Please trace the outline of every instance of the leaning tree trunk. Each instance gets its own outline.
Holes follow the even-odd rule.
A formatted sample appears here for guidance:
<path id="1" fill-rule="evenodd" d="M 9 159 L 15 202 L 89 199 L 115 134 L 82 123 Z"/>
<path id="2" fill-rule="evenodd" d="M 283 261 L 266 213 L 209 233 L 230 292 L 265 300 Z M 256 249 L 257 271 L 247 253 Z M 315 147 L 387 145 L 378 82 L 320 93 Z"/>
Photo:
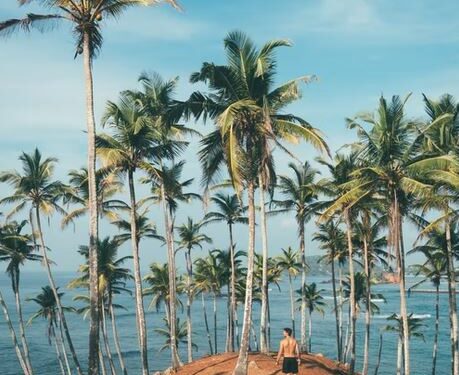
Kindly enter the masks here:
<path id="1" fill-rule="evenodd" d="M 214 329 L 214 342 L 215 352 L 217 355 L 218 351 L 217 334 L 217 295 L 215 291 L 213 293 L 213 311 Z"/>
<path id="2" fill-rule="evenodd" d="M 374 375 L 378 375 L 381 362 L 383 345 L 383 335 L 384 334 L 380 333 L 379 338 L 379 343 L 378 352 L 377 361 L 374 373 Z"/>
<path id="3" fill-rule="evenodd" d="M 331 263 L 332 281 L 332 289 L 334 306 L 335 316 L 336 333 L 337 353 L 338 361 L 341 362 L 341 352 L 340 325 L 338 305 L 336 287 L 335 261 L 335 251 L 333 248 L 331 253 L 332 259 Z"/>
<path id="4" fill-rule="evenodd" d="M 113 338 L 114 340 L 115 346 L 123 375 L 127 375 L 128 374 L 122 353 L 120 345 L 118 331 L 117 329 L 115 316 L 114 309 L 112 301 L 112 299 L 110 296 L 109 303 L 109 309 L 111 321 Z"/>
<path id="5" fill-rule="evenodd" d="M 433 345 L 432 364 L 432 375 L 436 375 L 436 366 L 437 358 L 438 346 L 439 324 L 439 301 L 440 293 L 439 288 L 440 284 L 436 283 L 435 287 L 436 287 L 435 311 L 435 326 L 434 341 Z"/>
<path id="6" fill-rule="evenodd" d="M 46 269 L 49 282 L 51 288 L 55 299 L 59 317 L 61 323 L 63 327 L 64 333 L 78 374 L 82 375 L 82 372 L 75 349 L 71 338 L 70 333 L 60 299 L 58 294 L 56 285 L 51 270 L 43 235 L 41 224 L 40 214 L 38 205 L 35 208 L 36 221 L 38 234 L 41 247 L 42 256 L 44 260 L 44 264 Z"/>
<path id="7" fill-rule="evenodd" d="M 305 232 L 304 223 L 300 221 L 299 226 L 300 248 L 302 270 L 301 283 L 301 319 L 301 339 L 300 341 L 301 351 L 307 352 L 307 344 L 306 321 L 307 304 L 306 297 L 305 289 L 306 281 L 307 265 L 306 261 L 305 238 Z"/>
<path id="8" fill-rule="evenodd" d="M 2 308 L 5 318 L 12 340 L 16 353 L 18 359 L 21 367 L 25 375 L 31 375 L 25 361 L 24 356 L 19 346 L 15 332 L 9 314 L 9 313 L 2 294 L 0 289 L 0 304 Z"/>
<path id="9" fill-rule="evenodd" d="M 71 375 L 72 373 L 70 368 L 70 364 L 68 358 L 67 351 L 65 345 L 65 341 L 62 324 L 61 320 L 60 320 L 58 315 L 56 315 L 56 328 L 58 325 L 59 329 L 59 339 L 60 337 L 59 343 L 62 349 L 63 356 L 67 371 L 68 374 Z"/>
<path id="10" fill-rule="evenodd" d="M 340 264 L 338 265 L 339 271 L 338 275 L 339 279 L 339 321 L 340 343 L 341 355 L 341 359 L 343 362 L 344 352 L 343 353 L 344 345 L 345 336 L 344 334 L 343 315 L 343 284 L 342 265 Z"/>
<path id="11" fill-rule="evenodd" d="M 355 345 L 356 341 L 356 316 L 355 293 L 355 281 L 354 274 L 353 255 L 352 232 L 352 228 L 349 215 L 349 210 L 347 207 L 344 211 L 344 214 L 347 232 L 348 260 L 349 273 L 350 285 L 350 294 L 349 298 L 350 310 L 350 350 L 351 354 L 350 367 L 350 373 L 354 374 L 355 369 L 356 353 L 356 349 Z"/>
<path id="12" fill-rule="evenodd" d="M 295 318 L 294 299 L 294 295 L 293 291 L 292 278 L 290 272 L 288 276 L 289 278 L 289 282 L 290 302 L 290 309 L 291 321 L 292 325 L 293 337 L 297 336 L 296 335 L 295 322 Z M 305 286 L 303 284 L 302 287 L 302 292 L 304 295 L 304 290 L 303 290 Z"/>
<path id="13" fill-rule="evenodd" d="M 312 313 L 310 310 L 309 315 L 309 324 L 308 341 L 308 352 L 311 353 L 312 351 Z"/>
<path id="14" fill-rule="evenodd" d="M 96 137 L 94 109 L 93 88 L 92 60 L 90 48 L 91 41 L 89 32 L 84 32 L 83 39 L 83 57 L 86 93 L 87 150 L 88 188 L 89 234 L 89 274 L 90 320 L 89 342 L 88 351 L 89 355 L 88 362 L 88 375 L 99 375 L 99 320 L 98 260 L 97 242 L 98 236 L 98 210 L 96 180 Z M 81 373 L 79 366 L 76 362 L 78 372 Z M 63 321 L 65 329 L 67 324 Z"/>
<path id="15" fill-rule="evenodd" d="M 50 331 L 52 339 L 53 339 L 56 352 L 57 360 L 58 358 L 59 367 L 61 371 L 62 375 L 66 375 L 63 362 L 61 354 L 59 347 L 58 341 L 56 335 L 54 324 L 55 323 L 50 323 L 52 324 L 51 329 Z M 70 371 L 67 375 L 71 375 Z"/>
<path id="16" fill-rule="evenodd" d="M 399 285 L 400 295 L 400 313 L 402 321 L 403 354 L 404 366 L 404 375 L 410 375 L 410 369 L 409 328 L 407 309 L 405 275 L 404 245 L 403 236 L 401 215 L 396 193 L 395 194 L 394 205 L 395 221 L 394 226 L 396 253 L 398 268 Z"/>
<path id="17" fill-rule="evenodd" d="M 401 375 L 402 373 L 402 368 L 403 346 L 403 342 L 402 337 L 399 337 L 398 339 L 397 352 L 397 364 L 396 373 L 397 375 Z"/>
<path id="18" fill-rule="evenodd" d="M 232 223 L 229 223 L 230 250 L 231 263 L 230 292 L 231 293 L 230 300 L 230 320 L 229 339 L 228 337 L 229 345 L 229 351 L 234 352 L 235 350 L 235 323 L 237 320 L 236 313 L 236 275 L 235 252 L 233 236 Z"/>
<path id="19" fill-rule="evenodd" d="M 201 297 L 203 313 L 205 326 L 208 342 L 209 345 L 210 355 L 214 355 L 212 343 L 209 326 L 208 321 L 207 312 L 204 295 L 204 291 L 201 292 Z"/>
<path id="20" fill-rule="evenodd" d="M 371 229 L 368 215 L 364 214 L 363 216 L 364 230 L 363 240 L 364 260 L 364 269 L 366 280 L 366 290 L 365 303 L 366 307 L 365 314 L 365 328 L 364 351 L 363 364 L 362 375 L 367 375 L 369 366 L 370 335 L 371 313 L 371 283 L 370 274 L 369 245 L 371 238 L 367 237 L 366 231 Z"/>
<path id="21" fill-rule="evenodd" d="M 111 373 L 114 375 L 116 375 L 116 371 L 111 351 L 108 336 L 106 322 L 105 306 L 102 306 L 101 310 L 101 316 L 102 322 L 101 326 L 102 330 L 103 338 L 105 349 L 110 367 Z M 104 303 L 103 300 L 102 303 Z"/>
<path id="22" fill-rule="evenodd" d="M 19 288 L 20 276 L 19 269 L 15 269 L 11 275 L 12 281 L 12 285 L 15 298 L 16 309 L 18 316 L 19 325 L 21 341 L 23 349 L 25 362 L 28 368 L 30 373 L 33 374 L 33 370 L 30 359 L 29 348 L 28 343 L 26 337 L 23 319 L 22 308 Z"/>
<path id="23" fill-rule="evenodd" d="M 170 315 L 169 320 L 170 338 L 171 360 L 171 365 L 174 370 L 182 366 L 178 353 L 176 342 L 176 323 L 177 325 L 176 316 L 176 276 L 175 255 L 173 235 L 173 223 L 168 205 L 166 201 L 164 186 L 161 182 L 161 197 L 163 209 L 165 228 L 166 226 L 166 237 L 169 271 L 169 307 Z"/>
<path id="24" fill-rule="evenodd" d="M 137 212 L 135 191 L 133 174 L 133 170 L 129 168 L 128 175 L 128 179 L 130 198 L 131 243 L 132 247 L 134 271 L 135 296 L 136 318 L 141 361 L 142 365 L 142 375 L 149 375 L 147 339 L 147 335 L 142 290 L 142 281 L 140 269 L 139 246 L 139 240 L 137 230 Z"/>
<path id="25" fill-rule="evenodd" d="M 254 192 L 255 190 L 253 181 L 250 181 L 247 188 L 248 200 L 248 211 L 249 233 L 247 260 L 247 269 L 246 288 L 244 310 L 243 324 L 239 354 L 235 368 L 233 371 L 233 375 L 246 375 L 248 366 L 248 353 L 250 338 L 250 334 L 252 311 L 253 276 L 254 270 L 254 259 L 255 237 L 255 213 Z"/>
<path id="26" fill-rule="evenodd" d="M 259 179 L 260 183 L 259 199 L 260 197 L 260 216 L 261 228 L 262 250 L 262 274 L 261 297 L 260 333 L 260 344 L 261 352 L 265 354 L 269 352 L 269 348 L 267 336 L 267 312 L 268 308 L 267 304 L 268 284 L 268 249 L 267 226 L 267 221 L 265 209 L 264 188 L 264 183 L 261 175 Z"/>
<path id="27" fill-rule="evenodd" d="M 458 326 L 457 313 L 456 290 L 456 272 L 454 262 L 452 243 L 451 236 L 451 231 L 449 218 L 447 218 L 445 222 L 445 226 L 447 249 L 447 261 L 448 283 L 449 306 L 451 326 L 451 337 L 453 356 L 453 375 L 459 375 L 459 363 L 458 340 Z"/>
<path id="28" fill-rule="evenodd" d="M 193 360 L 192 355 L 192 320 L 191 316 L 192 294 L 192 279 L 193 275 L 192 271 L 191 248 L 187 248 L 185 254 L 186 259 L 187 277 L 187 304 L 186 308 L 187 326 L 187 347 L 188 361 L 190 364 Z"/>

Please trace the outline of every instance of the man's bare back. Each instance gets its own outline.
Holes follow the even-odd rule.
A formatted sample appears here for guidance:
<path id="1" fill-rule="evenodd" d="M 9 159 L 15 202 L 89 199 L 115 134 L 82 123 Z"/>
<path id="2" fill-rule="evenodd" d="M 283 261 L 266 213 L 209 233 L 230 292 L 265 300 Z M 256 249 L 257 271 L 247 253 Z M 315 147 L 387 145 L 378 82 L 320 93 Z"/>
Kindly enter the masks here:
<path id="1" fill-rule="evenodd" d="M 293 338 L 292 337 L 288 337 L 284 339 L 283 339 L 280 344 L 280 351 L 282 356 L 287 358 L 294 357 L 298 357 L 298 345 L 297 341 Z"/>

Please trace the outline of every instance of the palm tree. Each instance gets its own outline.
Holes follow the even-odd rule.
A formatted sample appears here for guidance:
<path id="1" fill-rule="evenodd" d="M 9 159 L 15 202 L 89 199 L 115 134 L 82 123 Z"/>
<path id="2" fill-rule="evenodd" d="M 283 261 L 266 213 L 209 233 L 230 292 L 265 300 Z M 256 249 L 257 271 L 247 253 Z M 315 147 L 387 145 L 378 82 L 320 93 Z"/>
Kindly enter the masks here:
<path id="1" fill-rule="evenodd" d="M 212 294 L 213 298 L 213 312 L 214 334 L 214 347 L 215 353 L 218 353 L 217 332 L 217 298 L 221 293 L 221 288 L 225 278 L 225 270 L 219 261 L 218 255 L 219 251 L 213 251 L 209 252 L 208 256 L 204 258 L 199 258 L 195 261 L 196 269 L 195 275 L 196 285 L 199 290 Z"/>
<path id="2" fill-rule="evenodd" d="M 119 18 L 122 13 L 133 6 L 145 6 L 158 3 L 158 0 L 91 0 L 87 1 L 63 0 L 52 1 L 36 0 L 37 3 L 45 8 L 48 14 L 39 14 L 29 13 L 24 19 L 12 19 L 0 22 L 0 35 L 8 36 L 15 32 L 22 31 L 28 32 L 34 29 L 41 31 L 52 29 L 58 24 L 67 21 L 71 24 L 76 46 L 75 58 L 82 53 L 85 77 L 86 95 L 86 113 L 88 148 L 89 216 L 89 234 L 90 238 L 91 270 L 90 295 L 91 301 L 89 347 L 89 361 L 88 365 L 90 375 L 98 374 L 98 363 L 99 333 L 98 300 L 97 281 L 98 277 L 97 266 L 97 254 L 96 245 L 98 234 L 98 214 L 96 176 L 96 144 L 93 87 L 93 61 L 102 47 L 103 40 L 102 33 L 102 19 Z M 19 4 L 22 5 L 34 2 L 34 0 L 19 0 Z M 178 8 L 176 0 L 165 0 L 176 8 Z M 77 365 L 78 372 L 81 373 L 78 363 Z M 144 375 L 149 371 L 144 369 Z"/>
<path id="3" fill-rule="evenodd" d="M 179 324 L 181 319 L 177 318 L 176 324 L 175 343 L 175 347 L 179 347 L 180 342 L 188 345 L 188 336 L 186 323 Z M 171 338 L 170 332 L 169 321 L 166 319 L 164 319 L 165 324 L 167 329 L 161 328 L 155 328 L 154 330 L 157 334 L 166 338 L 165 344 L 160 348 L 160 352 L 168 348 L 170 348 L 171 344 L 170 342 Z M 196 344 L 193 344 L 193 347 L 196 351 L 198 348 Z"/>
<path id="4" fill-rule="evenodd" d="M 249 38 L 241 32 L 231 32 L 224 41 L 228 64 L 223 66 L 204 62 L 200 71 L 191 76 L 191 82 L 205 82 L 212 91 L 209 95 L 195 92 L 184 105 L 186 117 L 192 115 L 196 118 L 212 118 L 218 127 L 203 139 L 200 157 L 204 172 L 204 185 L 207 186 L 214 181 L 221 167 L 226 164 L 231 181 L 238 195 L 243 189 L 247 190 L 249 231 L 247 288 L 241 346 L 238 361 L 234 371 L 236 375 L 245 373 L 247 369 L 247 355 L 251 328 L 253 268 L 255 241 L 255 213 L 254 194 L 256 186 L 261 179 L 261 187 L 270 186 L 273 175 L 272 151 L 274 144 L 285 150 L 279 140 L 286 139 L 294 141 L 301 138 L 306 139 L 319 148 L 326 149 L 325 144 L 316 130 L 305 121 L 291 114 L 280 114 L 281 110 L 288 104 L 299 98 L 299 81 L 309 81 L 310 77 L 302 77 L 273 89 L 273 77 L 276 71 L 275 51 L 278 47 L 290 45 L 286 40 L 274 40 L 257 49 Z M 266 324 L 266 293 L 262 302 L 262 322 Z M 262 339 L 262 350 L 266 341 L 266 334 Z M 265 248 L 265 275 L 267 256 Z"/>
<path id="5" fill-rule="evenodd" d="M 60 367 L 63 374 L 65 373 L 64 368 L 64 363 L 65 361 L 66 371 L 69 375 L 72 373 L 68 362 L 65 347 L 63 340 L 62 327 L 59 320 L 59 316 L 54 292 L 50 286 L 46 286 L 41 288 L 43 291 L 33 298 L 28 298 L 27 301 L 33 301 L 39 306 L 39 310 L 32 315 L 28 320 L 28 324 L 31 324 L 35 319 L 40 318 L 46 319 L 48 323 L 46 333 L 49 345 L 52 345 L 51 340 L 53 339 L 55 343 L 56 352 Z M 69 311 L 74 311 L 73 308 L 62 306 L 62 309 Z M 60 336 L 56 336 L 56 330 L 60 330 Z M 59 299 L 65 294 L 61 292 L 62 293 L 58 293 Z M 59 348 L 60 345 L 62 349 L 62 354 Z"/>
<path id="6" fill-rule="evenodd" d="M 127 375 L 127 370 L 122 353 L 116 324 L 115 307 L 121 307 L 113 303 L 114 296 L 118 294 L 125 293 L 131 294 L 130 290 L 126 288 L 126 281 L 133 279 L 130 270 L 121 266 L 129 259 L 133 256 L 126 256 L 118 258 L 119 247 L 122 242 L 117 237 L 111 238 L 106 236 L 103 240 L 99 239 L 97 245 L 98 252 L 99 290 L 101 294 L 99 299 L 102 305 L 100 309 L 101 328 L 104 340 L 105 348 L 112 367 L 114 367 L 109 347 L 105 313 L 108 312 L 110 316 L 113 336 L 116 350 L 121 369 L 124 375 Z M 68 286 L 69 288 L 82 287 L 88 288 L 89 284 L 89 250 L 88 246 L 80 246 L 79 253 L 86 259 L 86 263 L 79 268 L 79 272 L 83 275 L 73 280 Z"/>
<path id="7" fill-rule="evenodd" d="M 43 159 L 40 150 L 36 149 L 32 154 L 22 153 L 19 159 L 22 163 L 23 169 L 23 173 L 16 171 L 11 171 L 0 173 L 0 181 L 9 183 L 14 189 L 13 195 L 2 199 L 0 203 L 4 204 L 6 203 L 17 204 L 12 210 L 10 215 L 15 214 L 29 205 L 30 214 L 35 216 L 35 223 L 39 241 L 41 253 L 46 270 L 50 286 L 54 294 L 56 300 L 59 317 L 63 327 L 68 345 L 78 374 L 83 374 L 78 359 L 70 334 L 64 312 L 58 294 L 47 253 L 48 248 L 46 247 L 41 224 L 41 214 L 50 215 L 56 211 L 66 216 L 65 210 L 58 203 L 59 199 L 69 190 L 61 182 L 52 180 L 54 168 L 57 159 L 53 158 L 49 158 Z M 32 228 L 34 228 L 33 221 L 31 221 Z"/>
<path id="8" fill-rule="evenodd" d="M 312 314 L 315 310 L 324 316 L 325 311 L 324 308 L 326 304 L 323 300 L 322 294 L 324 291 L 324 289 L 318 289 L 316 283 L 312 283 L 310 284 L 303 284 L 302 288 L 298 289 L 296 292 L 299 296 L 296 302 L 302 302 L 304 294 L 306 297 L 307 305 L 307 309 L 309 316 L 309 322 L 308 345 L 308 352 L 312 352 Z"/>
<path id="9" fill-rule="evenodd" d="M 426 244 L 414 247 L 409 253 L 422 253 L 426 259 L 423 264 L 418 264 L 413 266 L 414 270 L 416 276 L 421 276 L 424 278 L 415 284 L 408 290 L 409 292 L 425 282 L 430 281 L 435 288 L 436 293 L 435 304 L 435 331 L 433 347 L 432 362 L 432 375 L 436 375 L 436 367 L 438 347 L 440 307 L 439 303 L 440 293 L 440 286 L 442 277 L 447 273 L 447 263 L 445 255 L 446 249 L 442 246 L 445 238 L 444 233 L 433 232 Z M 437 243 L 439 239 L 441 243 Z"/>
<path id="10" fill-rule="evenodd" d="M 11 280 L 12 288 L 15 298 L 17 316 L 18 316 L 21 341 L 24 353 L 24 359 L 30 373 L 33 372 L 30 360 L 29 349 L 24 327 L 22 308 L 22 304 L 20 294 L 20 268 L 26 261 L 39 261 L 43 258 L 34 252 L 36 249 L 32 240 L 31 235 L 20 233 L 28 221 L 22 221 L 21 223 L 13 222 L 0 227 L 0 261 L 7 262 L 6 271 Z"/>
<path id="11" fill-rule="evenodd" d="M 294 294 L 292 281 L 292 277 L 295 278 L 298 274 L 302 268 L 302 263 L 298 262 L 298 259 L 300 255 L 298 251 L 294 251 L 290 246 L 286 249 L 288 250 L 282 249 L 282 253 L 277 259 L 277 266 L 285 272 L 286 271 L 288 275 L 289 281 L 290 298 L 291 310 L 291 318 L 293 334 L 295 337 L 295 317 Z"/>
<path id="12" fill-rule="evenodd" d="M 305 233 L 305 225 L 310 220 L 314 213 L 314 204 L 317 200 L 320 187 L 315 180 L 319 172 L 313 169 L 307 161 L 303 164 L 299 164 L 289 163 L 289 168 L 294 172 L 294 177 L 284 176 L 279 176 L 279 188 L 280 192 L 284 198 L 283 200 L 275 200 L 274 202 L 278 209 L 272 212 L 281 213 L 295 213 L 295 216 L 298 228 L 298 233 L 300 244 L 300 249 L 302 268 L 302 285 L 306 284 L 306 275 L 307 271 Z M 306 298 L 304 295 L 301 306 L 301 347 L 306 351 L 306 344 L 307 340 L 306 335 Z"/>
<path id="13" fill-rule="evenodd" d="M 241 201 L 236 194 L 226 195 L 218 193 L 210 199 L 216 207 L 218 211 L 212 211 L 206 214 L 204 218 L 204 223 L 220 222 L 224 222 L 228 225 L 231 261 L 230 266 L 231 271 L 230 276 L 230 304 L 229 325 L 226 351 L 231 351 L 232 353 L 235 349 L 234 336 L 236 313 L 236 286 L 235 286 L 237 277 L 236 272 L 236 261 L 235 246 L 233 236 L 233 227 L 236 223 L 247 224 L 248 220 L 244 215 L 245 208 L 241 205 Z"/>
<path id="14" fill-rule="evenodd" d="M 336 330 L 337 352 L 338 361 L 342 361 L 342 342 L 341 331 L 342 327 L 341 300 L 341 295 L 339 303 L 338 302 L 336 286 L 336 274 L 335 265 L 337 261 L 340 268 L 344 265 L 346 258 L 345 247 L 346 249 L 345 235 L 339 225 L 339 221 L 331 219 L 323 223 L 318 223 L 318 232 L 315 233 L 312 240 L 320 243 L 320 249 L 327 251 L 327 253 L 323 258 L 331 265 L 332 281 L 332 289 L 334 306 Z M 340 276 L 339 281 L 341 286 L 342 281 Z"/>
<path id="15" fill-rule="evenodd" d="M 194 247 L 202 248 L 202 243 L 211 243 L 211 238 L 200 232 L 203 223 L 196 223 L 189 216 L 187 223 L 177 227 L 177 230 L 179 238 L 177 251 L 184 249 L 185 251 L 185 257 L 187 272 L 186 288 L 187 300 L 187 307 L 186 311 L 187 315 L 186 330 L 188 336 L 187 339 L 188 363 L 192 363 L 192 351 L 193 347 L 192 336 L 192 328 L 191 309 L 193 293 L 192 280 L 193 282 L 193 274 L 191 252 Z"/>
<path id="16" fill-rule="evenodd" d="M 404 341 L 404 330 L 403 319 L 398 315 L 394 313 L 386 319 L 391 323 L 385 326 L 385 331 L 394 332 L 398 333 L 397 365 L 396 375 L 402 375 L 402 357 Z M 407 316 L 408 320 L 408 333 L 409 337 L 421 338 L 425 342 L 424 334 L 420 331 L 424 326 L 421 319 L 413 317 L 412 313 Z"/>

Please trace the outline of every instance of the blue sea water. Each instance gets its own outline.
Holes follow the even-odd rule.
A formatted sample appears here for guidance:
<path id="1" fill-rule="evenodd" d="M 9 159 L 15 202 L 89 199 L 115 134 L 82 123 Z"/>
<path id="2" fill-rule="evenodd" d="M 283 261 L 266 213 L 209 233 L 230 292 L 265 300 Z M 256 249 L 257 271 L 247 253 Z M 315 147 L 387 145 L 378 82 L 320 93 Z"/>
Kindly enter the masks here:
<path id="1" fill-rule="evenodd" d="M 425 341 L 418 339 L 411 340 L 412 374 L 417 375 L 429 374 L 431 370 L 434 329 L 434 294 L 420 294 L 414 293 L 408 300 L 409 311 L 423 317 Z M 116 296 L 116 303 L 123 305 L 128 310 L 118 310 L 117 319 L 122 351 L 130 374 L 140 374 L 140 363 L 138 350 L 133 297 L 126 295 Z M 328 304 L 325 315 L 313 314 L 312 350 L 332 358 L 336 357 L 335 331 L 334 314 L 332 310 L 331 284 L 321 282 L 326 278 L 310 277 L 308 281 L 320 283 Z M 60 374 L 54 348 L 49 346 L 46 335 L 46 321 L 37 319 L 31 325 L 26 327 L 31 355 L 31 361 L 37 375 Z M 397 285 L 380 285 L 374 287 L 376 293 L 382 293 L 388 302 L 379 304 L 381 309 L 380 314 L 373 316 L 370 359 L 372 370 L 376 363 L 379 341 L 379 332 L 387 323 L 386 316 L 398 311 L 399 298 Z M 280 292 L 275 286 L 270 293 L 271 313 L 272 347 L 276 349 L 283 327 L 290 325 L 290 310 L 288 287 L 287 283 L 282 283 Z M 164 327 L 163 317 L 164 313 L 149 309 L 146 314 L 149 346 L 149 363 L 152 371 L 167 368 L 169 361 L 169 351 L 158 351 L 164 343 L 164 338 L 155 333 L 154 328 Z M 450 374 L 450 360 L 447 294 L 442 294 L 440 302 L 441 315 L 437 374 Z M 0 319 L 0 375 L 15 375 L 21 373 L 3 315 Z M 36 311 L 36 304 L 24 300 L 39 293 L 41 286 L 47 285 L 46 275 L 42 273 L 27 273 L 22 275 L 21 286 L 25 321 Z M 87 357 L 88 323 L 79 315 L 67 312 L 66 316 L 71 330 L 71 335 L 82 365 L 86 366 Z M 196 358 L 209 353 L 200 300 L 193 304 L 193 336 L 198 348 L 194 354 Z M 382 363 L 378 374 L 387 375 L 395 373 L 397 334 L 388 332 L 383 335 Z M 226 297 L 222 296 L 218 301 L 218 351 L 224 351 L 226 328 Z M 64 305 L 75 305 L 71 298 L 80 291 L 69 291 L 64 288 L 71 279 L 75 277 L 75 273 L 59 273 L 55 272 L 56 282 L 66 293 L 63 300 Z M 9 307 L 9 311 L 15 324 L 16 320 L 14 301 L 8 278 L 4 275 L 0 275 L 0 287 Z M 364 331 L 364 317 L 362 312 L 358 320 L 357 333 L 358 369 L 361 365 Z M 255 303 L 253 317 L 258 335 L 259 306 Z M 213 330 L 212 311 L 212 302 L 209 297 L 208 302 L 209 323 Z M 186 360 L 185 345 L 180 348 L 181 360 Z M 147 309 L 151 300 L 147 297 L 144 303 Z M 300 324 L 300 318 L 297 314 L 297 328 Z M 242 308 L 238 317 L 242 322 Z M 409 279 L 408 284 L 413 283 L 415 279 Z M 181 322 L 185 319 L 181 311 Z"/>

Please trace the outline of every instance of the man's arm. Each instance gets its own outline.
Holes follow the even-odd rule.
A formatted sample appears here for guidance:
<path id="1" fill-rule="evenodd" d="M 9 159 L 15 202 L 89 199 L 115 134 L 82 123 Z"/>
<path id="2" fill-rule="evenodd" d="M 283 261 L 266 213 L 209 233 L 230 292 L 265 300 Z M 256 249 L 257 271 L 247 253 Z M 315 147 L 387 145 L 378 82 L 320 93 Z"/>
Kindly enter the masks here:
<path id="1" fill-rule="evenodd" d="M 282 341 L 281 341 L 279 350 L 276 361 L 276 364 L 279 364 L 279 362 L 283 354 L 283 348 L 284 350 L 283 343 Z"/>

